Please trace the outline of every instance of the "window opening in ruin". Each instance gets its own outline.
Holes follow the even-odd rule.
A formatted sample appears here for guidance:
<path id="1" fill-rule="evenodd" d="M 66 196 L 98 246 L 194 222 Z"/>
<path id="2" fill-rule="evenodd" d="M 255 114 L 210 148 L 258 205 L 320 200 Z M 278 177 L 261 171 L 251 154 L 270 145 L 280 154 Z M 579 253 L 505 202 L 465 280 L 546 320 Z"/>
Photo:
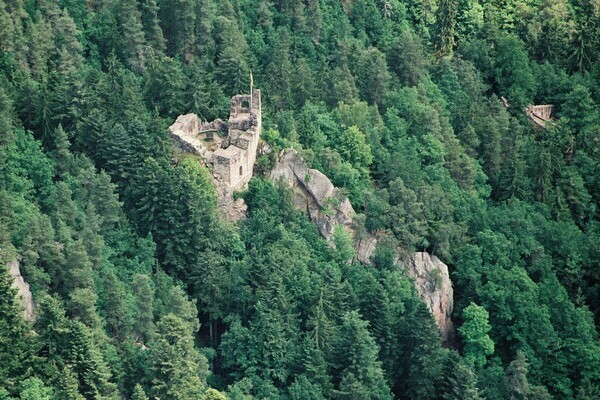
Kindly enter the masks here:
<path id="1" fill-rule="evenodd" d="M 243 102 L 242 100 L 241 107 L 244 109 L 248 109 L 250 108 L 250 104 L 248 100 L 244 100 Z"/>
<path id="2" fill-rule="evenodd" d="M 241 177 L 243 172 L 243 168 L 241 165 L 239 168 L 239 174 Z"/>

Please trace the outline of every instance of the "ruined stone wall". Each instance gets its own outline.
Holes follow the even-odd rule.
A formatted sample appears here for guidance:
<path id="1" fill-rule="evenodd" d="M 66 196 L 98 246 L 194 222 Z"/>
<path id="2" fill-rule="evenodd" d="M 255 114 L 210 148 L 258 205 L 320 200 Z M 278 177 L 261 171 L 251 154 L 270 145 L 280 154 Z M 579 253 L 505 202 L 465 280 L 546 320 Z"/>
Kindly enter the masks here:
<path id="1" fill-rule="evenodd" d="M 229 147 L 222 149 L 215 153 L 218 157 L 216 162 L 223 161 L 227 158 L 235 157 L 235 160 L 231 159 L 227 166 L 228 171 L 223 173 L 221 177 L 224 183 L 233 189 L 241 189 L 249 182 L 253 174 L 253 169 L 256 159 L 256 153 L 262 126 L 260 90 L 254 90 L 252 94 L 237 95 L 231 98 L 229 125 Z M 225 169 L 225 165 L 223 165 L 219 170 Z"/>
<path id="2" fill-rule="evenodd" d="M 546 123 L 551 121 L 553 117 L 554 111 L 554 105 L 531 105 L 525 108 L 525 113 L 529 116 L 533 123 L 542 128 L 546 127 Z"/>
<path id="3" fill-rule="evenodd" d="M 250 94 L 233 95 L 230 106 L 230 115 L 227 126 L 228 134 L 226 138 L 222 137 L 219 133 L 224 131 L 225 125 L 224 121 L 202 122 L 196 114 L 180 115 L 169 129 L 169 133 L 183 151 L 197 154 L 203 157 L 208 164 L 212 165 L 215 178 L 219 184 L 231 190 L 241 190 L 249 182 L 253 175 L 253 168 L 255 163 L 259 140 L 262 129 L 261 102 L 261 90 L 255 90 Z"/>

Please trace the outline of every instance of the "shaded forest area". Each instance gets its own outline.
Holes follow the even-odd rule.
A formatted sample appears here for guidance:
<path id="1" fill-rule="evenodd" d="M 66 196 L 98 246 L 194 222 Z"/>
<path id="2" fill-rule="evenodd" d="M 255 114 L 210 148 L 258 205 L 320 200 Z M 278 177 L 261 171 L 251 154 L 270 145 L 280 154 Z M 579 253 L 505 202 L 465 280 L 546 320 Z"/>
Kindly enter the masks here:
<path id="1" fill-rule="evenodd" d="M 0 0 L 0 267 L 17 260 L 37 302 L 34 326 L 22 318 L 7 272 L 0 272 L 0 399 L 54 400 L 145 399 L 206 400 L 301 399 L 599 399 L 600 395 L 600 151 L 600 5 L 597 0 L 260 0 Z M 349 239 L 341 234 L 330 247 L 307 218 L 293 207 L 290 192 L 259 176 L 273 164 L 273 156 L 262 157 L 244 198 L 249 208 L 247 220 L 233 224 L 220 217 L 209 171 L 190 156 L 175 156 L 166 129 L 178 115 L 193 111 L 204 119 L 227 118 L 229 96 L 248 91 L 250 71 L 263 94 L 264 139 L 276 150 L 291 146 L 347 193 L 359 215 L 357 229 L 386 234 L 369 267 L 356 262 Z M 450 266 L 455 295 L 454 320 L 458 333 L 455 346 L 443 346 L 431 315 L 391 253 L 396 249 L 434 253 Z M 535 130 L 522 109 L 529 104 L 555 104 L 556 122 Z"/>

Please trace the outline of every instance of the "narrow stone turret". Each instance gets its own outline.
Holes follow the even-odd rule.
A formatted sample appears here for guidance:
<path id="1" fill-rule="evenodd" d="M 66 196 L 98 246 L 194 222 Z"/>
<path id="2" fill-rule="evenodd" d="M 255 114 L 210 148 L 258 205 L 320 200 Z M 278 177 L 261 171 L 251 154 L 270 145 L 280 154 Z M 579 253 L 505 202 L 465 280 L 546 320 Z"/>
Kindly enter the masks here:
<path id="1" fill-rule="evenodd" d="M 237 95 L 231 98 L 228 139 L 221 147 L 215 151 L 210 161 L 213 165 L 216 176 L 224 185 L 236 190 L 242 189 L 248 183 L 252 177 L 254 164 L 256 160 L 256 153 L 262 128 L 261 105 L 261 97 L 260 90 L 254 90 L 248 95 Z"/>

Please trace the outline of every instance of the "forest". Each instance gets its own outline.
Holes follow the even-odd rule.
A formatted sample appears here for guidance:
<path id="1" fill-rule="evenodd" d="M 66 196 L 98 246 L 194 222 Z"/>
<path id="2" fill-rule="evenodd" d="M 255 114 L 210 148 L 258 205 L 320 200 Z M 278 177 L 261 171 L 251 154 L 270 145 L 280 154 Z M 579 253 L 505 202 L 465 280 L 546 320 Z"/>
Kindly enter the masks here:
<path id="1" fill-rule="evenodd" d="M 0 0 L 0 400 L 215 400 L 562 399 L 600 399 L 600 4 L 599 0 Z M 350 240 L 342 235 L 329 244 L 305 214 L 294 207 L 290 191 L 267 178 L 274 157 L 262 155 L 247 189 L 239 194 L 249 206 L 245 220 L 230 222 L 220 214 L 210 170 L 194 157 L 176 152 L 166 130 L 180 114 L 194 112 L 203 119 L 228 118 L 230 96 L 248 92 L 251 77 L 262 93 L 263 136 L 274 153 L 291 146 L 346 194 L 357 212 L 356 229 L 384 234 L 368 266 L 358 261 Z M 454 290 L 455 341 L 444 343 L 431 315 L 402 266 L 391 255 L 397 248 L 406 254 L 426 251 L 448 264 Z M 35 321 L 25 320 L 8 270 L 17 261 L 35 302 Z M 543 128 L 534 125 L 523 110 L 532 104 L 553 104 L 555 118 Z"/>

